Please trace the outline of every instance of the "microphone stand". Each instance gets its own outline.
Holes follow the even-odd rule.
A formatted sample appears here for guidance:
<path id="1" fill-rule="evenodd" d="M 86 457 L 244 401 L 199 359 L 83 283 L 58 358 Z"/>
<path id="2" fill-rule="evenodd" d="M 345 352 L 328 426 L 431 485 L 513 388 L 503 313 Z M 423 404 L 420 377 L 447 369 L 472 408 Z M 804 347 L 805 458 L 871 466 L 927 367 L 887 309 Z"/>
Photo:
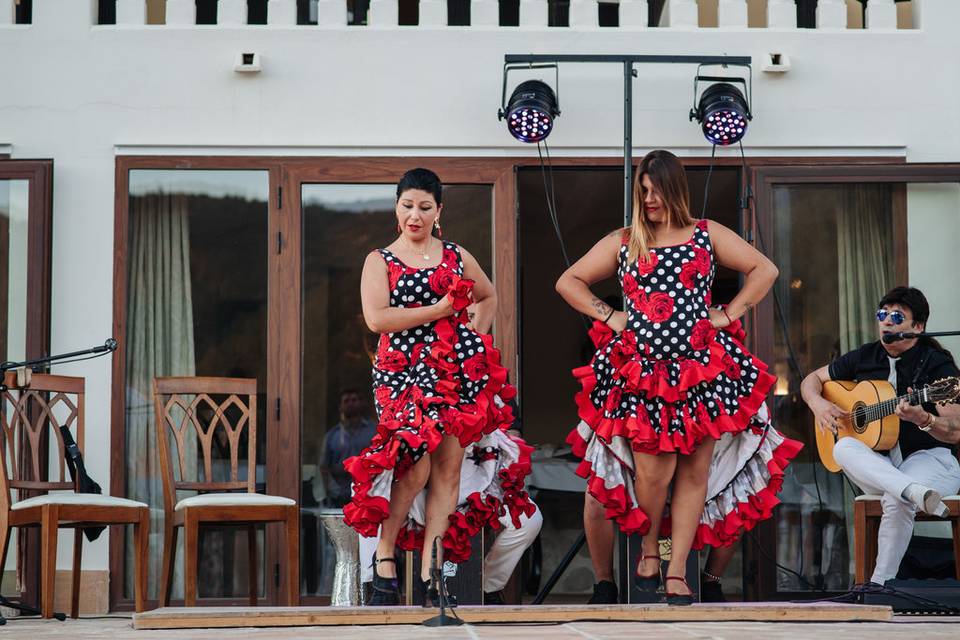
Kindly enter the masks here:
<path id="1" fill-rule="evenodd" d="M 5 383 L 6 371 L 22 368 L 34 369 L 57 362 L 88 356 L 97 357 L 104 354 L 113 352 L 117 347 L 116 340 L 111 338 L 105 341 L 104 345 L 85 350 L 53 355 L 19 362 L 7 361 L 0 363 L 0 393 L 8 391 L 8 387 Z M 6 596 L 0 595 L 0 606 L 16 610 L 25 615 L 43 615 L 40 610 L 31 606 L 9 600 Z M 53 617 L 60 621 L 66 621 L 66 615 L 61 612 L 54 612 Z M 4 626 L 8 620 L 0 614 L 0 626 Z"/>
<path id="2" fill-rule="evenodd" d="M 464 625 L 464 622 L 457 617 L 451 617 L 446 614 L 446 609 L 449 605 L 448 599 L 448 595 L 439 560 L 440 553 L 437 548 L 442 547 L 442 540 L 440 536 L 436 536 L 432 546 L 430 573 L 431 579 L 437 590 L 440 607 L 440 614 L 426 620 L 421 625 L 431 627 L 454 626 Z"/>

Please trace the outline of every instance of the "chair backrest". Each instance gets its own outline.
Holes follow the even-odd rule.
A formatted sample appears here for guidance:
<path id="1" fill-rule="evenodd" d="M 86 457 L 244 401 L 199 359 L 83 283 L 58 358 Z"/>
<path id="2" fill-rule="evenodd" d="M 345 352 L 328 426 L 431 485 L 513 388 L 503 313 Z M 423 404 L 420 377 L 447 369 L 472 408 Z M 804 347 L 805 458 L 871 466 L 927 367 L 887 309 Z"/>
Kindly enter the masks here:
<path id="1" fill-rule="evenodd" d="M 256 397 L 257 379 L 209 377 L 158 377 L 153 380 L 153 387 L 160 467 L 163 481 L 165 511 L 172 511 L 177 501 L 176 490 L 213 491 L 227 491 L 244 490 L 255 493 L 256 467 Z M 222 430 L 217 443 L 228 447 L 230 466 L 228 480 L 214 481 L 214 464 L 213 451 L 218 430 Z M 239 479 L 241 440 L 245 429 L 247 434 L 246 479 Z M 195 452 L 203 465 L 197 463 L 190 445 L 195 442 L 199 449 Z"/>
<path id="2" fill-rule="evenodd" d="M 18 387 L 16 372 L 7 372 L 3 383 L 9 388 L 0 395 L 0 510 L 11 506 L 10 490 L 25 490 L 44 492 L 55 490 L 76 490 L 75 482 L 70 478 L 65 459 L 66 449 L 60 426 L 67 426 L 82 453 L 84 433 L 84 378 L 58 375 L 33 374 L 27 386 Z M 57 460 L 48 460 L 51 441 L 56 443 Z"/>

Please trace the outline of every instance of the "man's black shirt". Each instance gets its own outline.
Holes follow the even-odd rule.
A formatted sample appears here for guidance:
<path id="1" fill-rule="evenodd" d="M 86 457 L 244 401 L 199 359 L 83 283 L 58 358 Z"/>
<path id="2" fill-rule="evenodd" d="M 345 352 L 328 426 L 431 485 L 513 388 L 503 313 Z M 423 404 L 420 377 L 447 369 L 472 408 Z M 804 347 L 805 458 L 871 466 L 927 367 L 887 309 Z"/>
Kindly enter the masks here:
<path id="1" fill-rule="evenodd" d="M 960 374 L 957 367 L 949 353 L 939 350 L 928 344 L 918 342 L 915 346 L 902 353 L 896 362 L 898 396 L 906 394 L 908 386 L 916 389 L 939 379 Z M 879 340 L 849 352 L 830 363 L 828 369 L 831 380 L 888 380 L 890 370 L 889 355 Z M 955 451 L 954 447 L 936 439 L 928 433 L 921 430 L 913 423 L 900 419 L 899 445 L 904 459 L 916 451 L 940 447 L 944 447 Z M 923 407 L 927 412 L 937 415 L 935 403 L 923 403 Z"/>

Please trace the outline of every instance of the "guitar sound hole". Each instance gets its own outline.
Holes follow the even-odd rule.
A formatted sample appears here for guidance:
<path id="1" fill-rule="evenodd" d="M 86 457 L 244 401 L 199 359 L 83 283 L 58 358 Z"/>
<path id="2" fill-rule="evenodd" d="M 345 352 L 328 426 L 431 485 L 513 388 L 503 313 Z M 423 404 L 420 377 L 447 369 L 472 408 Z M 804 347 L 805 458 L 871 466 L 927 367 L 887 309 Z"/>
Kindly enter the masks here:
<path id="1" fill-rule="evenodd" d="M 866 421 L 865 408 L 861 406 L 855 409 L 852 413 L 852 422 L 854 430 L 858 433 L 864 433 L 866 426 Z"/>

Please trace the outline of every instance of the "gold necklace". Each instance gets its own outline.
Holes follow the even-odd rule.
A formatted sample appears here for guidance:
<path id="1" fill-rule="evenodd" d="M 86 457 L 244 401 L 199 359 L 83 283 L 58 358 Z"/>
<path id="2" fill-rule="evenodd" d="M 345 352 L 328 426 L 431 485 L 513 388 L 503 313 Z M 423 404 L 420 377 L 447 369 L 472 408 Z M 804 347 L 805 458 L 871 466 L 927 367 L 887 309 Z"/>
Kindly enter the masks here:
<path id="1" fill-rule="evenodd" d="M 400 237 L 401 241 L 405 246 L 406 248 L 414 253 L 420 253 L 423 260 L 428 261 L 430 260 L 430 256 L 427 252 L 429 249 L 429 245 L 432 244 L 432 237 L 429 238 L 427 243 L 428 247 L 426 251 L 418 251 L 409 244 L 406 240 L 402 234 Z"/>

